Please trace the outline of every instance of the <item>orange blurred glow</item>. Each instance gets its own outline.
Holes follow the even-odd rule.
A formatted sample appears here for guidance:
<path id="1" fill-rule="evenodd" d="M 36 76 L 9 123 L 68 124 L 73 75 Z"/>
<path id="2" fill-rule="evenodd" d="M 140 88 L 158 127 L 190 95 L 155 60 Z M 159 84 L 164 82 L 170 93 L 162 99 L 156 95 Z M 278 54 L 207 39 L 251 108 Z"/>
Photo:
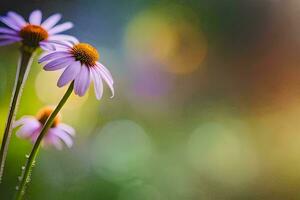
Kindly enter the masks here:
<path id="1" fill-rule="evenodd" d="M 142 62 L 151 60 L 163 66 L 163 70 L 177 74 L 187 74 L 192 72 L 199 68 L 205 59 L 207 50 L 207 44 L 204 36 L 201 30 L 194 23 L 190 22 L 186 16 L 181 13 L 185 13 L 190 16 L 193 16 L 193 12 L 183 7 L 176 8 L 186 12 L 171 13 L 169 8 L 150 9 L 139 14 L 129 23 L 125 37 L 125 44 L 126 52 L 128 52 L 128 57 L 133 60 Z"/>

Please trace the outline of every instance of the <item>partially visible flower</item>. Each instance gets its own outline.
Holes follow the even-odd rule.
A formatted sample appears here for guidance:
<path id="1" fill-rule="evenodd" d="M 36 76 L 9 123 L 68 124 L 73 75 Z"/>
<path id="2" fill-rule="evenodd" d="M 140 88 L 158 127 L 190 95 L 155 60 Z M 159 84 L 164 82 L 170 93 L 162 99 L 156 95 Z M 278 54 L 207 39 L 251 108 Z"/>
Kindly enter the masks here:
<path id="1" fill-rule="evenodd" d="M 14 123 L 14 128 L 21 126 L 16 133 L 17 136 L 21 138 L 30 140 L 33 144 L 37 139 L 43 126 L 53 111 L 52 107 L 45 107 L 40 110 L 36 116 L 25 116 L 20 119 Z M 60 150 L 63 148 L 62 142 L 66 144 L 70 148 L 73 144 L 73 140 L 72 138 L 75 134 L 75 130 L 70 126 L 66 124 L 60 122 L 60 115 L 57 115 L 54 120 L 53 124 L 45 136 L 42 141 L 42 146 L 53 146 Z"/>
<path id="2" fill-rule="evenodd" d="M 75 37 L 68 35 L 62 34 L 58 34 L 69 29 L 73 27 L 73 23 L 69 22 L 66 22 L 59 25 L 56 25 L 61 18 L 61 14 L 55 14 L 51 16 L 42 23 L 42 14 L 40 10 L 35 10 L 30 14 L 29 18 L 29 22 L 26 22 L 23 17 L 16 13 L 11 11 L 7 13 L 7 16 L 1 16 L 0 19 L 1 22 L 8 26 L 8 28 L 4 27 L 0 27 L 0 46 L 6 45 L 17 42 L 22 42 L 24 46 L 33 49 L 33 50 L 38 47 L 41 47 L 45 49 L 50 49 L 53 47 L 49 43 L 49 41 L 57 40 L 78 41 Z"/>
<path id="3" fill-rule="evenodd" d="M 76 95 L 83 96 L 86 92 L 90 85 L 92 80 L 94 83 L 94 88 L 97 100 L 102 98 L 103 92 L 103 84 L 102 79 L 106 82 L 110 89 L 112 93 L 112 97 L 114 96 L 113 79 L 111 74 L 107 68 L 99 62 L 99 54 L 96 48 L 89 44 L 85 43 L 61 41 L 53 41 L 56 50 L 43 55 L 39 60 L 40 63 L 45 63 L 44 68 L 47 71 L 52 71 L 61 69 L 65 68 L 57 83 L 58 87 L 64 86 L 70 82 L 74 80 L 74 91 Z"/>

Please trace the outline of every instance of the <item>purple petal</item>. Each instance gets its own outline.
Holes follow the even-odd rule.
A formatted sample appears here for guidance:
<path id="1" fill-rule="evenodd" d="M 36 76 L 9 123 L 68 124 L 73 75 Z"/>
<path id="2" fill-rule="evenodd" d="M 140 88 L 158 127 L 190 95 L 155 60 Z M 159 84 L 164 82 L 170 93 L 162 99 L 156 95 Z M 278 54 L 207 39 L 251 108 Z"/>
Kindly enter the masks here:
<path id="1" fill-rule="evenodd" d="M 66 124 L 62 123 L 61 123 L 56 127 L 61 129 L 70 135 L 74 136 L 75 134 L 75 129 L 72 127 Z"/>
<path id="2" fill-rule="evenodd" d="M 105 75 L 97 65 L 95 68 L 95 69 L 99 71 L 97 72 L 99 72 L 101 76 L 107 84 L 108 85 L 110 89 L 112 94 L 111 98 L 114 97 L 114 90 L 113 83 L 106 75 L 106 73 Z"/>
<path id="3" fill-rule="evenodd" d="M 58 128 L 53 128 L 53 129 L 52 133 L 61 139 L 69 148 L 72 147 L 73 143 L 73 141 L 69 134 L 68 134 L 62 130 Z"/>
<path id="4" fill-rule="evenodd" d="M 104 65 L 99 62 L 96 62 L 96 64 L 104 70 L 108 76 L 112 77 L 111 73 L 110 72 Z"/>
<path id="5" fill-rule="evenodd" d="M 26 22 L 22 16 L 12 11 L 9 11 L 7 15 L 17 23 L 15 24 L 17 24 L 21 27 L 25 26 L 26 24 Z"/>
<path id="6" fill-rule="evenodd" d="M 30 24 L 36 25 L 40 25 L 41 23 L 42 18 L 42 14 L 40 10 L 36 10 L 34 11 L 30 14 L 29 19 Z"/>
<path id="7" fill-rule="evenodd" d="M 54 146 L 56 149 L 61 150 L 62 150 L 63 146 L 61 140 L 53 133 L 55 132 L 54 128 L 50 128 L 47 134 L 43 140 L 43 146 Z"/>
<path id="8" fill-rule="evenodd" d="M 44 61 L 49 61 L 55 59 L 66 57 L 70 57 L 72 55 L 69 52 L 65 51 L 54 51 L 56 52 L 52 52 L 45 55 L 38 60 L 39 63 L 46 62 Z"/>
<path id="9" fill-rule="evenodd" d="M 41 26 L 47 30 L 50 30 L 54 25 L 58 23 L 58 22 L 61 18 L 62 17 L 61 14 L 57 14 L 59 13 L 55 14 L 52 15 L 44 21 L 41 25 Z"/>
<path id="10" fill-rule="evenodd" d="M 71 81 L 74 80 L 76 76 L 77 76 L 81 69 L 81 65 L 80 61 L 77 61 L 73 63 L 67 67 L 60 77 L 57 84 L 58 87 L 61 87 L 67 84 Z"/>
<path id="11" fill-rule="evenodd" d="M 94 89 L 96 96 L 97 99 L 100 100 L 103 94 L 103 86 L 102 79 L 100 74 L 96 69 L 92 68 L 89 70 L 91 70 L 91 74 L 94 84 Z"/>
<path id="12" fill-rule="evenodd" d="M 74 58 L 73 57 L 69 57 L 67 58 L 61 58 L 51 61 L 44 66 L 44 70 L 49 71 L 53 71 L 64 68 L 68 66 L 74 62 L 75 62 Z"/>
<path id="13" fill-rule="evenodd" d="M 9 35 L 5 34 L 6 35 L 0 35 L 0 40 L 5 39 L 7 39 L 12 40 L 19 41 L 22 39 L 18 36 Z"/>
<path id="14" fill-rule="evenodd" d="M 53 35 L 48 38 L 49 40 L 68 41 L 73 42 L 71 43 L 75 44 L 80 42 L 73 36 L 63 34 L 59 34 L 57 35 Z"/>
<path id="15" fill-rule="evenodd" d="M 52 51 L 56 50 L 55 45 L 52 44 L 46 41 L 42 41 L 40 42 L 39 43 L 40 47 L 45 51 Z"/>
<path id="16" fill-rule="evenodd" d="M 7 17 L 0 17 L 0 21 L 7 25 L 9 27 L 17 31 L 19 31 L 21 28 L 19 25 L 14 22 L 11 18 Z"/>
<path id="17" fill-rule="evenodd" d="M 56 46 L 55 47 L 55 48 L 62 47 L 64 47 L 70 49 L 73 47 L 73 44 L 69 43 L 71 42 L 63 41 L 51 40 L 47 42 L 50 43 Z"/>
<path id="18" fill-rule="evenodd" d="M 16 40 L 2 40 L 4 41 L 0 41 L 0 46 L 3 46 L 17 42 Z M 21 40 L 21 39 L 20 38 L 20 40 Z"/>
<path id="19" fill-rule="evenodd" d="M 80 72 L 75 79 L 74 86 L 74 90 L 75 94 L 80 95 L 78 96 L 83 96 L 86 92 L 90 84 L 91 79 L 90 78 L 90 72 L 89 67 L 88 67 L 84 65 L 81 68 Z"/>
<path id="20" fill-rule="evenodd" d="M 97 62 L 97 65 L 99 69 L 103 75 L 104 76 L 108 79 L 106 80 L 110 80 L 109 81 L 112 85 L 114 82 L 111 74 L 107 68 L 103 65 L 101 63 Z"/>
<path id="21" fill-rule="evenodd" d="M 15 128 L 26 123 L 30 121 L 34 120 L 36 119 L 32 116 L 23 116 L 23 117 L 13 123 L 12 127 Z"/>
<path id="22" fill-rule="evenodd" d="M 38 120 L 34 119 L 32 120 L 30 120 L 25 123 L 16 133 L 17 136 L 21 138 L 27 138 L 32 136 L 37 129 L 41 128 L 41 124 Z"/>
<path id="23" fill-rule="evenodd" d="M 18 35 L 18 33 L 14 30 L 8 28 L 0 27 L 0 33 L 3 34 Z"/>
<path id="24" fill-rule="evenodd" d="M 55 35 L 54 34 L 62 32 L 72 28 L 73 27 L 73 23 L 69 22 L 65 22 L 65 23 L 58 25 L 49 30 L 49 34 L 51 35 Z"/>

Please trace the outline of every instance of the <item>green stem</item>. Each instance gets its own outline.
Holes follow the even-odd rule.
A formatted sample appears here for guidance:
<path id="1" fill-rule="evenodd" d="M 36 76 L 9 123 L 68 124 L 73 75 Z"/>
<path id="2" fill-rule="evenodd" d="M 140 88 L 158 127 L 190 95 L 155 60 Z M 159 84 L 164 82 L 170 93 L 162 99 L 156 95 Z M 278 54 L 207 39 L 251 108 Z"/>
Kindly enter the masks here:
<path id="1" fill-rule="evenodd" d="M 18 107 L 22 92 L 24 86 L 29 72 L 31 67 L 32 62 L 34 53 L 24 50 L 24 48 L 21 48 L 21 53 L 18 65 L 17 71 L 14 88 L 11 99 L 9 112 L 3 136 L 0 152 L 0 182 L 1 182 L 3 174 L 5 163 L 11 136 L 12 131 L 12 127 Z"/>
<path id="2" fill-rule="evenodd" d="M 55 109 L 51 114 L 44 125 L 34 145 L 26 163 L 24 171 L 22 172 L 21 179 L 19 186 L 17 187 L 16 200 L 21 200 L 25 194 L 26 184 L 29 183 L 30 179 L 31 170 L 34 164 L 36 156 L 37 156 L 40 145 L 43 138 L 48 131 L 51 127 L 54 120 L 57 115 L 71 94 L 73 90 L 74 84 L 74 82 L 72 82 L 69 87 L 65 94 Z"/>

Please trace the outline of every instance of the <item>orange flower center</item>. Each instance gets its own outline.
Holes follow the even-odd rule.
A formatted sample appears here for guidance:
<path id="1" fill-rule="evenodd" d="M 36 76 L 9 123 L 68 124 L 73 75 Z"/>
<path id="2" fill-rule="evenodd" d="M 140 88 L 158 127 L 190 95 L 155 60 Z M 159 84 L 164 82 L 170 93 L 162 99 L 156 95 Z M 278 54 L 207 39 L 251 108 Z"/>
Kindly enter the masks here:
<path id="1" fill-rule="evenodd" d="M 39 46 L 39 42 L 47 39 L 48 37 L 49 36 L 47 31 L 43 28 L 41 26 L 28 24 L 20 30 L 19 34 L 22 38 L 23 40 L 23 44 L 24 44 L 30 47 L 36 48 Z"/>
<path id="2" fill-rule="evenodd" d="M 74 45 L 71 51 L 77 61 L 80 61 L 81 63 L 86 65 L 90 67 L 94 66 L 97 60 L 98 62 L 99 58 L 99 54 L 96 48 L 90 45 L 91 44 L 83 43 L 79 43 L 75 45 Z"/>
<path id="3" fill-rule="evenodd" d="M 37 113 L 36 117 L 40 123 L 42 123 L 44 125 L 49 117 L 53 111 L 53 108 L 49 107 L 45 107 L 43 108 Z M 52 126 L 51 126 L 52 128 L 55 127 L 59 124 L 60 120 L 60 115 L 57 115 L 54 120 Z"/>

